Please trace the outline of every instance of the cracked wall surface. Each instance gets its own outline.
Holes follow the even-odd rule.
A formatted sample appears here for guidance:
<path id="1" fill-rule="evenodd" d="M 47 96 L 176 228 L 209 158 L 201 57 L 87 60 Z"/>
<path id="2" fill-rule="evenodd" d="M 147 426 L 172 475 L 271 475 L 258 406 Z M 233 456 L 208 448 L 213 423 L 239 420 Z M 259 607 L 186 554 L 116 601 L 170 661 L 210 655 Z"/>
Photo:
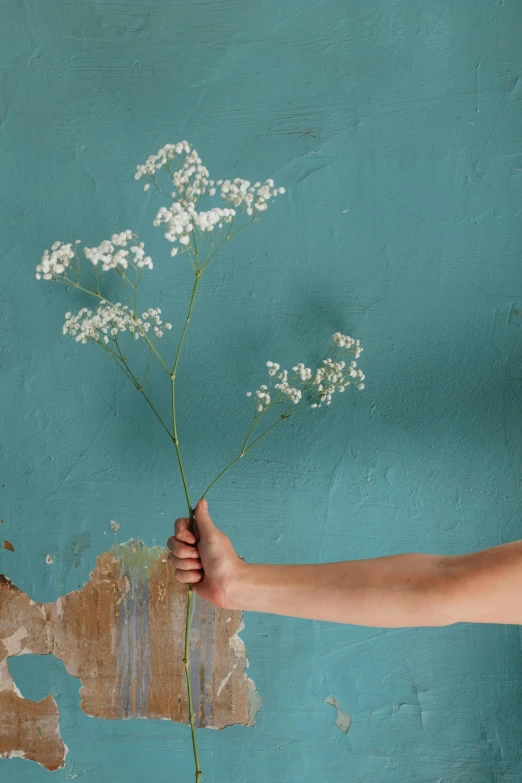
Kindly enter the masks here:
<path id="1" fill-rule="evenodd" d="M 10 675 L 7 663 L 9 657 L 26 654 L 53 655 L 64 663 L 68 673 L 80 680 L 80 706 L 87 715 L 105 719 L 156 718 L 186 723 L 188 710 L 183 660 L 186 590 L 175 578 L 173 569 L 167 565 L 167 551 L 159 547 L 149 548 L 142 541 L 131 540 L 99 555 L 89 580 L 83 587 L 47 604 L 36 603 L 4 576 L 0 577 L 0 755 L 7 757 L 18 756 L 36 761 L 51 770 L 64 766 L 66 748 L 60 736 L 58 708 L 52 694 L 37 703 L 23 698 Z M 232 724 L 252 725 L 261 701 L 254 684 L 244 672 L 248 664 L 245 647 L 238 634 L 242 627 L 242 612 L 219 609 L 196 597 L 190 640 L 192 674 L 191 678 L 197 726 L 219 729 Z"/>

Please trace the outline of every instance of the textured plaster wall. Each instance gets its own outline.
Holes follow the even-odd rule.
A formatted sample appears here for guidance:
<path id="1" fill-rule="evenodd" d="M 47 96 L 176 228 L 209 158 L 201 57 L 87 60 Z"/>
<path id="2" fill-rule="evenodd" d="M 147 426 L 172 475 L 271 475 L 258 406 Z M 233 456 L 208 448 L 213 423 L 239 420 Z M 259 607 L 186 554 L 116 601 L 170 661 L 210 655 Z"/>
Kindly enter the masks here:
<path id="1" fill-rule="evenodd" d="M 235 451 L 250 415 L 243 393 L 262 377 L 264 361 L 313 361 L 333 330 L 361 337 L 368 383 L 364 393 L 285 428 L 254 451 L 209 497 L 214 514 L 246 559 L 291 562 L 367 557 L 409 551 L 458 553 L 522 537 L 520 491 L 522 427 L 522 228 L 522 93 L 521 6 L 518 0 L 417 0 L 144 2 L 3 0 L 0 27 L 1 251 L 1 434 L 0 531 L 16 550 L 0 552 L 0 570 L 35 601 L 49 602 L 85 584 L 99 554 L 132 537 L 163 546 L 184 503 L 170 446 L 136 394 L 97 353 L 60 337 L 62 314 L 74 305 L 66 291 L 36 283 L 32 270 L 43 249 L 58 238 L 96 244 L 114 230 L 133 227 L 148 244 L 157 265 L 149 285 L 150 299 L 168 311 L 176 329 L 182 323 L 191 281 L 184 264 L 171 262 L 152 220 L 155 203 L 133 180 L 134 166 L 166 142 L 189 138 L 216 176 L 273 177 L 289 191 L 257 229 L 243 234 L 204 279 L 184 358 L 179 388 L 187 466 L 196 495 Z M 351 781 L 355 783 L 516 783 L 522 779 L 522 645 L 519 627 L 457 625 L 444 629 L 379 630 L 249 615 L 243 632 L 253 677 L 265 701 L 254 726 L 199 732 L 207 783 L 279 783 Z M 192 764 L 188 728 L 164 720 L 110 721 L 87 717 L 79 708 L 78 683 L 54 657 L 26 656 L 9 660 L 10 671 L 23 695 L 33 700 L 54 694 L 61 714 L 60 732 L 69 750 L 65 768 L 52 773 L 22 758 L 0 762 L 12 783 L 83 779 L 86 783 L 192 780 Z M 329 695 L 352 720 L 347 735 L 339 729 Z"/>

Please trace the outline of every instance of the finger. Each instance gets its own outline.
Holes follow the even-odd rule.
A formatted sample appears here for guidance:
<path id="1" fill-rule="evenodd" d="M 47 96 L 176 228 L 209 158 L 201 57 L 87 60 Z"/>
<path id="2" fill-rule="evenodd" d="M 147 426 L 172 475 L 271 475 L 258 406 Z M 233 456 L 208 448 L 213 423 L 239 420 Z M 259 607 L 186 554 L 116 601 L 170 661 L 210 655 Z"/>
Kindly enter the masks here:
<path id="1" fill-rule="evenodd" d="M 210 516 L 208 509 L 208 502 L 204 499 L 200 499 L 197 504 L 195 510 L 195 517 L 200 535 L 210 535 L 217 530 Z"/>
<path id="2" fill-rule="evenodd" d="M 177 569 L 184 570 L 202 570 L 202 563 L 198 560 L 192 560 L 182 559 L 178 558 L 171 554 L 169 556 L 169 560 L 172 566 Z"/>
<path id="3" fill-rule="evenodd" d="M 191 544 L 195 543 L 195 538 L 194 534 L 190 530 L 190 519 L 186 518 L 178 518 L 175 523 L 175 537 L 184 542 Z"/>
<path id="4" fill-rule="evenodd" d="M 182 542 L 174 536 L 170 536 L 167 541 L 167 546 L 169 550 L 175 554 L 180 557 L 193 557 L 195 558 L 200 557 L 196 546 L 192 544 L 193 545 L 186 544 Z"/>
<path id="5" fill-rule="evenodd" d="M 169 550 L 177 557 L 182 558 L 199 559 L 199 554 L 198 549 L 193 545 L 188 545 L 183 543 L 173 536 L 168 539 L 167 545 Z"/>
<path id="6" fill-rule="evenodd" d="M 200 582 L 203 578 L 203 571 L 185 571 L 176 569 L 175 574 L 176 578 L 182 583 L 187 584 L 192 583 L 196 583 Z"/>

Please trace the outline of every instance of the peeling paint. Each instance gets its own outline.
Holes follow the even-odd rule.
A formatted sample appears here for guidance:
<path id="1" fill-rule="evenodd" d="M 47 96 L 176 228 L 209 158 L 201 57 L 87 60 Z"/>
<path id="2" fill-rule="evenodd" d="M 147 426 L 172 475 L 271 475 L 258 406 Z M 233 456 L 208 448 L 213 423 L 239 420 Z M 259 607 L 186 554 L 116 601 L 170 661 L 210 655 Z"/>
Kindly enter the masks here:
<path id="1" fill-rule="evenodd" d="M 221 682 L 218 688 L 216 695 L 218 699 L 220 695 L 224 687 L 225 687 L 229 680 L 231 676 L 232 672 L 229 672 Z"/>
<path id="2" fill-rule="evenodd" d="M 248 678 L 248 691 L 249 715 L 248 726 L 255 726 L 257 715 L 263 704 L 263 699 L 257 690 L 255 683 L 252 679 Z"/>
<path id="3" fill-rule="evenodd" d="M 325 702 L 333 706 L 337 709 L 338 713 L 335 723 L 345 734 L 347 734 L 351 724 L 351 714 L 343 713 L 339 704 L 337 700 L 332 696 L 326 698 Z"/>
<path id="4" fill-rule="evenodd" d="M 141 540 L 130 540 L 98 556 L 95 568 L 84 586 L 48 604 L 36 603 L 4 577 L 0 577 L 0 710 L 5 717 L 0 725 L 0 754 L 7 755 L 21 748 L 26 756 L 53 770 L 63 765 L 66 749 L 60 737 L 58 708 L 51 694 L 40 702 L 32 702 L 21 697 L 8 671 L 7 658 L 23 654 L 51 654 L 63 661 L 69 674 L 81 679 L 80 705 L 87 715 L 107 719 L 153 718 L 187 723 L 187 703 L 183 664 L 186 588 L 177 581 L 167 562 L 167 551 L 159 547 L 149 548 Z M 262 701 L 253 682 L 244 672 L 248 665 L 245 646 L 237 633 L 244 627 L 241 613 L 212 606 L 196 596 L 191 643 L 192 683 L 198 726 L 219 729 L 232 724 L 252 726 Z M 35 732 L 41 741 L 35 745 Z"/>

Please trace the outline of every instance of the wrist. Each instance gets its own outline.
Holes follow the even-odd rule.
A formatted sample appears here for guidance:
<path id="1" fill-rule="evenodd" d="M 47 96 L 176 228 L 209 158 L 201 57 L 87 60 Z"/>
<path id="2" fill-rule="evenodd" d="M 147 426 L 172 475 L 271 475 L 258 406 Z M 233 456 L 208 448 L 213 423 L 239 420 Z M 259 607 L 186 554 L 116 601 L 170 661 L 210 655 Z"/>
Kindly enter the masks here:
<path id="1" fill-rule="evenodd" d="M 234 610 L 240 610 L 247 609 L 246 600 L 248 593 L 248 587 L 251 581 L 251 577 L 253 566 L 247 563 L 243 560 L 239 558 L 239 562 L 227 586 L 225 599 L 227 608 Z"/>

